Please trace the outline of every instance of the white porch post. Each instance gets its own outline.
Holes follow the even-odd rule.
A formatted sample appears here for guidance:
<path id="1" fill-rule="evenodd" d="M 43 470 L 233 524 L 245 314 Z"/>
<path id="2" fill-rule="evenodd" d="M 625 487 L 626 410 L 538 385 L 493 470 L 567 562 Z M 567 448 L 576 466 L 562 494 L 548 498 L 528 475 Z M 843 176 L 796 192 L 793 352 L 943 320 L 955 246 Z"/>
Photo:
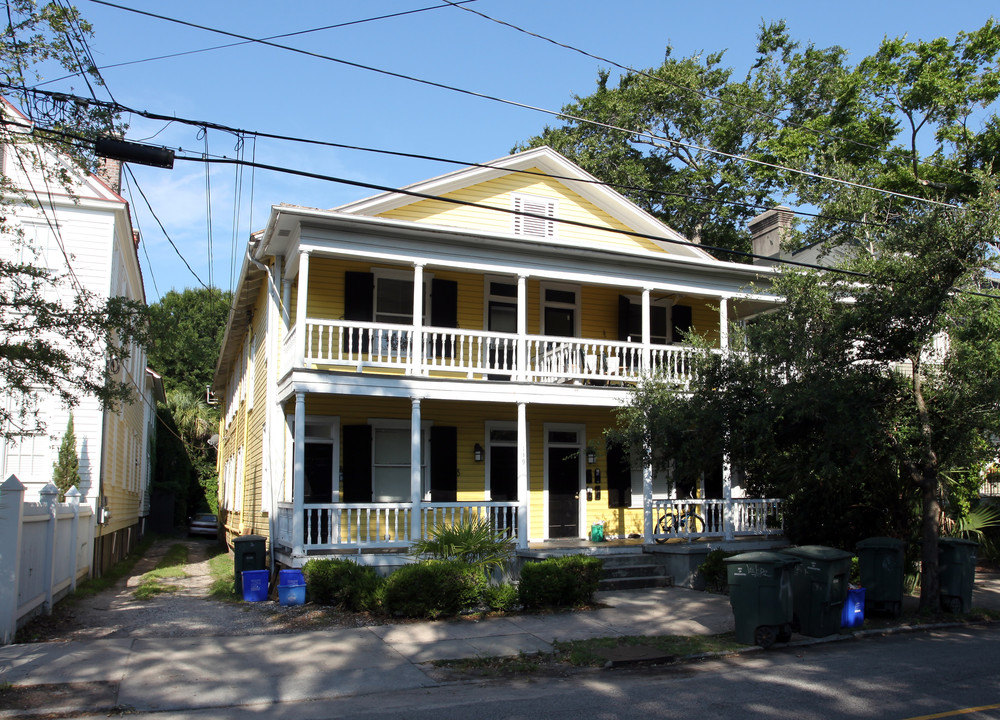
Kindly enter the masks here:
<path id="1" fill-rule="evenodd" d="M 528 442 L 526 416 L 526 403 L 520 401 L 517 406 L 517 495 L 518 499 L 517 516 L 517 547 L 523 549 L 527 548 L 529 535 L 528 529 L 530 499 L 529 494 L 527 448 Z"/>
<path id="2" fill-rule="evenodd" d="M 526 276 L 519 275 L 517 281 L 517 337 L 516 360 L 516 372 L 515 377 L 518 381 L 526 382 L 528 378 L 527 349 L 527 310 L 526 287 Z"/>
<path id="3" fill-rule="evenodd" d="M 411 346 L 408 353 L 408 374 L 421 374 L 424 367 L 424 344 L 422 340 L 423 324 L 423 302 L 424 298 L 423 283 L 423 275 L 424 265 L 415 263 L 414 267 L 413 290 L 413 302 L 412 329 Z"/>
<path id="4" fill-rule="evenodd" d="M 730 540 L 734 539 L 734 510 L 732 500 L 732 483 L 730 459 L 727 446 L 724 450 L 722 472 L 724 508 L 723 522 L 724 540 Z M 728 351 L 729 345 L 728 310 L 728 298 L 724 296 L 720 298 L 719 312 L 720 348 L 723 352 Z"/>
<path id="5" fill-rule="evenodd" d="M 653 542 L 653 499 L 652 494 L 653 474 L 651 465 L 644 465 L 642 470 L 643 490 L 643 530 L 644 542 L 648 544 Z"/>
<path id="6" fill-rule="evenodd" d="M 411 446 L 410 461 L 411 471 L 410 475 L 411 493 L 411 542 L 422 538 L 421 505 L 422 501 L 421 474 L 421 402 L 420 398 L 411 398 Z"/>
<path id="7" fill-rule="evenodd" d="M 293 545 L 293 555 L 298 556 L 303 555 L 305 535 L 304 508 L 304 490 L 305 396 L 304 392 L 295 392 L 293 456 L 293 510 L 292 523 Z"/>
<path id="8" fill-rule="evenodd" d="M 306 321 L 308 292 L 309 254 L 305 252 L 300 252 L 299 257 L 296 315 L 296 366 L 304 366 L 307 328 Z M 295 432 L 298 433 L 298 427 Z"/>
<path id="9" fill-rule="evenodd" d="M 290 328 L 290 313 L 291 291 L 291 280 L 283 277 L 281 281 L 282 294 L 281 301 L 281 318 L 283 325 L 283 330 L 287 333 Z"/>
<path id="10" fill-rule="evenodd" d="M 650 372 L 652 368 L 651 359 L 651 323 L 650 292 L 649 288 L 643 288 L 641 296 L 641 321 L 642 343 L 642 366 L 645 372 Z"/>
<path id="11" fill-rule="evenodd" d="M 728 310 L 728 298 L 724 296 L 720 298 L 719 313 L 719 323 L 720 345 L 720 349 L 727 350 L 729 345 Z"/>

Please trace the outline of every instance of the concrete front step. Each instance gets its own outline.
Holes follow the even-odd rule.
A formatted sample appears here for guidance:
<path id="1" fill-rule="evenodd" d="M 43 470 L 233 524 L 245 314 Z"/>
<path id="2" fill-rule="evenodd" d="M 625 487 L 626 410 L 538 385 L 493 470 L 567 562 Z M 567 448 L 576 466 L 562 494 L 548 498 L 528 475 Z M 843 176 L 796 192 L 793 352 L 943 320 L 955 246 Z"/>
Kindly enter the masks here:
<path id="1" fill-rule="evenodd" d="M 667 576 L 668 574 L 666 566 L 661 564 L 625 565 L 615 565 L 609 566 L 606 564 L 603 570 L 603 579 L 610 579 L 655 576 Z"/>
<path id="2" fill-rule="evenodd" d="M 599 590 L 605 591 L 662 587 L 672 587 L 674 584 L 673 577 L 665 575 L 655 575 L 651 576 L 626 577 L 622 578 L 604 578 L 599 583 Z"/>

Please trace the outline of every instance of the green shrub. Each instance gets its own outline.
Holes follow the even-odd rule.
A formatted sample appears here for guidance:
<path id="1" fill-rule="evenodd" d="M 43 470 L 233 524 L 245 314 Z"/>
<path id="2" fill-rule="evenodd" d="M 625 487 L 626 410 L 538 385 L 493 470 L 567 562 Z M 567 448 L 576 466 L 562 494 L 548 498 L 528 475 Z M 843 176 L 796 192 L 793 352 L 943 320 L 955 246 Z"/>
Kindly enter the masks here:
<path id="1" fill-rule="evenodd" d="M 565 607 L 583 606 L 590 603 L 601 579 L 604 562 L 598 558 L 579 555 L 575 555 L 527 563 L 521 568 L 519 591 L 519 598 L 524 608 Z"/>
<path id="2" fill-rule="evenodd" d="M 387 614 L 421 618 L 433 618 L 456 615 L 463 610 L 477 607 L 486 584 L 485 576 L 480 568 L 461 561 L 430 560 L 401 567 L 387 578 L 383 598 L 383 608 Z"/>
<path id="3" fill-rule="evenodd" d="M 487 586 L 482 593 L 482 600 L 485 605 L 492 610 L 506 612 L 513 610 L 519 601 L 518 589 L 516 585 L 509 583 L 503 583 L 495 586 Z"/>
<path id="4" fill-rule="evenodd" d="M 309 599 L 319 604 L 329 605 L 355 612 L 378 609 L 377 591 L 384 581 L 372 567 L 361 565 L 349 559 L 318 559 L 309 561 L 302 567 Z"/>
<path id="5" fill-rule="evenodd" d="M 708 553 L 704 562 L 698 568 L 698 572 L 702 577 L 705 583 L 705 589 L 710 592 L 728 593 L 728 580 L 727 567 L 724 560 L 738 553 L 724 551 L 716 548 Z"/>

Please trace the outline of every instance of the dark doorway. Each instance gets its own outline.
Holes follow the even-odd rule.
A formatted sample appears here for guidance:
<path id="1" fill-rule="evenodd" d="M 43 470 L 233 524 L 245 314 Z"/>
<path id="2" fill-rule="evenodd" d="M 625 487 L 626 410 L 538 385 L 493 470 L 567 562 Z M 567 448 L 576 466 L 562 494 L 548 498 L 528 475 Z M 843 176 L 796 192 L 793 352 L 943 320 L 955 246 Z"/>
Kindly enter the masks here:
<path id="1" fill-rule="evenodd" d="M 550 447 L 547 452 L 548 459 L 549 538 L 575 537 L 579 535 L 578 517 L 579 513 L 579 452 L 573 448 L 563 447 Z"/>
<path id="2" fill-rule="evenodd" d="M 517 493 L 517 447 L 494 445 L 490 447 L 489 463 L 490 483 L 490 496 L 492 501 L 501 502 L 514 502 L 518 500 Z M 515 526 L 516 508 L 507 508 L 497 515 L 498 522 L 503 526 L 495 529 L 512 532 Z"/>
<path id="3" fill-rule="evenodd" d="M 329 443 L 313 443 L 307 442 L 305 446 L 304 485 L 304 495 L 303 499 L 305 504 L 322 503 L 331 503 L 333 499 L 333 445 Z M 330 540 L 329 513 L 325 511 L 306 510 L 306 541 L 316 544 L 327 544 Z"/>

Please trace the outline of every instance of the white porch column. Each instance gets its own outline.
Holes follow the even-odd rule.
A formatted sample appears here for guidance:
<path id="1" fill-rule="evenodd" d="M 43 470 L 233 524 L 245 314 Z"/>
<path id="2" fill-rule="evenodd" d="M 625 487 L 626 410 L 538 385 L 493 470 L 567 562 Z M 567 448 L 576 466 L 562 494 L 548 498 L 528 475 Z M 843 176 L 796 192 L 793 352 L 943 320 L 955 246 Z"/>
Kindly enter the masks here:
<path id="1" fill-rule="evenodd" d="M 281 284 L 282 291 L 281 306 L 281 318 L 283 325 L 283 330 L 287 333 L 290 327 L 291 280 L 282 277 Z"/>
<path id="2" fill-rule="evenodd" d="M 719 322 L 720 348 L 724 350 L 728 349 L 729 343 L 728 312 L 728 297 L 721 297 L 719 308 Z"/>
<path id="3" fill-rule="evenodd" d="M 649 288 L 643 288 L 641 296 L 641 321 L 642 343 L 642 366 L 644 371 L 648 372 L 652 369 L 651 360 L 651 321 L 650 292 Z"/>
<path id="4" fill-rule="evenodd" d="M 517 495 L 518 499 L 517 516 L 517 547 L 523 549 L 528 548 L 529 528 L 529 508 L 530 502 L 528 476 L 528 464 L 527 455 L 528 441 L 526 417 L 526 403 L 520 401 L 517 406 Z"/>
<path id="5" fill-rule="evenodd" d="M 307 327 L 306 322 L 308 292 L 309 254 L 305 252 L 300 252 L 299 258 L 296 315 L 296 366 L 304 366 Z"/>
<path id="6" fill-rule="evenodd" d="M 304 392 L 295 392 L 293 455 L 293 512 L 292 519 L 293 555 L 299 556 L 303 554 L 305 535 L 304 508 L 304 492 L 305 396 Z"/>
<path id="7" fill-rule="evenodd" d="M 731 467 L 728 448 L 724 449 L 722 472 L 723 492 L 723 498 L 725 502 L 723 522 L 724 540 L 732 540 L 734 536 L 734 510 L 732 502 L 732 484 Z M 724 296 L 720 298 L 719 312 L 720 348 L 724 353 L 729 350 L 728 305 L 728 298 Z"/>
<path id="8" fill-rule="evenodd" d="M 411 398 L 411 446 L 410 461 L 411 471 L 410 475 L 411 493 L 411 542 L 422 538 L 421 506 L 422 501 L 421 464 L 421 400 L 417 398 Z"/>
<path id="9" fill-rule="evenodd" d="M 653 475 L 652 467 L 649 465 L 644 465 L 642 472 L 643 488 L 643 529 L 644 543 L 649 544 L 653 542 L 653 499 L 652 495 Z"/>
<path id="10" fill-rule="evenodd" d="M 424 367 L 424 344 L 422 340 L 423 324 L 423 303 L 424 297 L 423 284 L 423 275 L 424 265 L 414 263 L 412 332 L 411 343 L 408 354 L 408 374 L 421 374 Z"/>
<path id="11" fill-rule="evenodd" d="M 518 381 L 526 382 L 528 377 L 527 348 L 527 309 L 526 286 L 526 276 L 519 275 L 517 281 L 517 338 L 516 361 L 516 372 L 515 377 Z"/>
<path id="12" fill-rule="evenodd" d="M 735 536 L 734 507 L 732 501 L 732 483 L 730 457 L 727 451 L 723 456 L 722 478 L 723 482 L 723 498 L 725 502 L 723 520 L 724 524 L 723 528 L 725 540 L 733 540 Z"/>

